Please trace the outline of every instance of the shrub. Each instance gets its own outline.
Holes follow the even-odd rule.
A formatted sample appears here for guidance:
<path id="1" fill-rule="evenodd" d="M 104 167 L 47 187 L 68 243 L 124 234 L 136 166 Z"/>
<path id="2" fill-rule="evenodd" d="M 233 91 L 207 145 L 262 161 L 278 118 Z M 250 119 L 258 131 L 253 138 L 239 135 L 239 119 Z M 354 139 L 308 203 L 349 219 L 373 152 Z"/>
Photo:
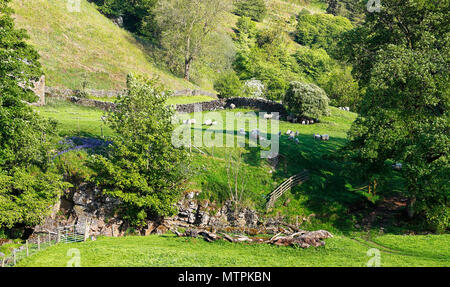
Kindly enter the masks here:
<path id="1" fill-rule="evenodd" d="M 252 79 L 251 80 L 247 80 L 244 85 L 244 91 L 245 95 L 249 97 L 260 98 L 264 97 L 266 91 L 265 86 L 260 80 Z"/>
<path id="2" fill-rule="evenodd" d="M 219 77 L 214 84 L 214 86 L 215 90 L 219 93 L 220 97 L 224 98 L 241 97 L 243 94 L 243 86 L 239 78 L 236 74 L 235 72 L 231 71 L 230 72 L 226 72 L 220 75 Z"/>
<path id="3" fill-rule="evenodd" d="M 332 49 L 341 34 L 353 28 L 351 22 L 347 19 L 343 17 L 326 14 L 300 14 L 299 16 L 296 34 L 296 41 L 301 44 L 306 46 L 319 48 L 323 48 L 328 51 Z"/>
<path id="4" fill-rule="evenodd" d="M 323 75 L 319 80 L 320 85 L 325 91 L 330 99 L 330 104 L 337 107 L 350 107 L 352 111 L 357 111 L 361 99 L 358 82 L 355 80 L 351 74 L 351 68 L 340 69 L 342 68 L 338 68 L 328 73 Z"/>
<path id="5" fill-rule="evenodd" d="M 313 84 L 304 83 L 298 82 L 291 82 L 288 90 L 286 93 L 284 102 L 287 106 L 290 112 L 297 115 L 309 117 L 314 118 L 318 118 L 322 115 L 328 115 L 328 104 L 329 100 L 324 91 L 319 87 Z"/>
<path id="6" fill-rule="evenodd" d="M 267 9 L 266 5 L 264 0 L 237 0 L 235 3 L 235 8 L 234 13 L 240 16 L 245 16 L 250 18 L 255 21 L 262 21 L 266 15 Z"/>
<path id="7" fill-rule="evenodd" d="M 295 58 L 301 70 L 304 74 L 308 76 L 312 79 L 316 80 L 323 74 L 329 72 L 333 64 L 333 61 L 324 49 L 312 49 L 304 47 L 298 49 L 295 54 Z"/>

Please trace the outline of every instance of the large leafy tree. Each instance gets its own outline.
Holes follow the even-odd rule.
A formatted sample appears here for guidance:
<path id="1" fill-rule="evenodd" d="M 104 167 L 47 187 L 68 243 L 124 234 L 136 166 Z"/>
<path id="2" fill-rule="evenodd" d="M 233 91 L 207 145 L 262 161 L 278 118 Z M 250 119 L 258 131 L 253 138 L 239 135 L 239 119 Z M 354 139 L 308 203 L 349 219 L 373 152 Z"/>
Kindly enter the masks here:
<path id="1" fill-rule="evenodd" d="M 165 104 L 169 93 L 155 80 L 151 80 L 138 76 L 130 75 L 127 80 L 128 90 L 127 94 L 118 98 L 116 108 L 106 117 L 106 123 L 117 133 L 105 156 L 97 155 L 92 162 L 94 169 L 98 172 L 97 183 L 102 187 L 104 192 L 121 200 L 122 204 L 122 216 L 133 225 L 138 226 L 144 224 L 146 219 L 170 215 L 175 212 L 175 204 L 178 199 L 179 192 L 187 171 L 187 159 L 185 150 L 175 147 L 171 141 L 174 128 L 172 121 L 175 112 Z"/>
<path id="2" fill-rule="evenodd" d="M 8 6 L 9 0 L 0 0 L 0 7 L 0 226 L 9 228 L 18 225 L 33 226 L 39 223 L 49 212 L 49 208 L 56 200 L 63 186 L 60 177 L 52 172 L 49 152 L 54 128 L 51 123 L 38 117 L 26 102 L 33 102 L 36 98 L 31 89 L 33 81 L 40 77 L 41 73 L 37 52 L 24 41 L 26 34 L 24 30 L 16 30 L 11 15 L 12 11 Z"/>
<path id="3" fill-rule="evenodd" d="M 403 0 L 384 1 L 380 13 L 368 13 L 365 24 L 348 33 L 344 42 L 342 55 L 354 64 L 355 75 L 359 78 L 361 86 L 367 89 L 362 103 L 361 114 L 350 131 L 349 154 L 357 164 L 357 169 L 366 180 L 381 184 L 386 181 L 390 163 L 398 162 L 404 164 L 401 173 L 406 183 L 403 193 L 409 198 L 409 213 L 411 217 L 418 214 L 425 216 L 434 227 L 441 230 L 448 228 L 450 215 L 449 204 L 448 171 L 449 141 L 448 137 L 449 127 L 448 117 L 449 93 L 448 83 L 450 26 L 448 22 L 449 1 Z"/>
<path id="4" fill-rule="evenodd" d="M 225 13 L 230 10 L 230 0 L 168 0 L 166 1 L 159 1 L 155 11 L 157 25 L 161 31 L 161 44 L 167 53 L 169 58 L 183 61 L 184 78 L 189 81 L 191 77 L 192 64 L 202 56 L 207 46 L 211 44 L 213 34 Z"/>

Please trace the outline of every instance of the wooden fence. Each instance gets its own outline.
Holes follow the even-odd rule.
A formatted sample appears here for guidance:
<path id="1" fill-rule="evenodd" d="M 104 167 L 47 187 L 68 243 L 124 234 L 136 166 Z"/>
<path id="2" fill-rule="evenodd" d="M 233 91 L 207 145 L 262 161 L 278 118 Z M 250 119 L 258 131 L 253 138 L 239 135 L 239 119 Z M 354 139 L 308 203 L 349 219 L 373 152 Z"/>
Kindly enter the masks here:
<path id="1" fill-rule="evenodd" d="M 305 171 L 301 173 L 293 176 L 289 178 L 279 186 L 272 192 L 267 196 L 268 200 L 266 206 L 267 209 L 272 208 L 274 205 L 277 199 L 281 197 L 285 192 L 298 185 L 302 184 L 307 181 L 309 180 L 309 171 Z"/>

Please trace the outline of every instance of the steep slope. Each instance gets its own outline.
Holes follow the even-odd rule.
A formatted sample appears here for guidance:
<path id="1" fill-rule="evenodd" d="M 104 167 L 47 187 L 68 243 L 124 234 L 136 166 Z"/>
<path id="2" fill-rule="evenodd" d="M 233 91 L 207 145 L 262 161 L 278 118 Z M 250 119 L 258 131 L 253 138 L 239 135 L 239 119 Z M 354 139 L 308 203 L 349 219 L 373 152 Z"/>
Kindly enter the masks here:
<path id="1" fill-rule="evenodd" d="M 16 26 L 27 30 L 30 36 L 30 41 L 40 53 L 42 65 L 47 76 L 47 85 L 76 89 L 80 89 L 85 81 L 89 88 L 104 89 L 119 89 L 124 87 L 128 72 L 136 72 L 158 77 L 172 89 L 194 88 L 192 84 L 174 76 L 169 72 L 160 69 L 151 64 L 150 56 L 145 46 L 135 39 L 133 35 L 121 29 L 104 16 L 98 12 L 94 5 L 89 3 L 85 0 L 81 0 L 81 12 L 70 12 L 67 8 L 67 1 L 57 0 L 13 0 L 12 7 L 15 11 Z"/>

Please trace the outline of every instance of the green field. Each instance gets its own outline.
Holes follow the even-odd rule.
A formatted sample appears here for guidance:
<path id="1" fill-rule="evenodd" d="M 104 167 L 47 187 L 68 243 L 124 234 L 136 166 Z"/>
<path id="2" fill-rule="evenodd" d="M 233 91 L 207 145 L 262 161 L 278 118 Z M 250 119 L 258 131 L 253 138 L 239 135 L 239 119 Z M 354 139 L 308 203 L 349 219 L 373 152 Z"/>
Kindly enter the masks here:
<path id="1" fill-rule="evenodd" d="M 276 267 L 289 266 L 296 266 L 303 267 L 318 266 L 365 267 L 371 258 L 367 254 L 369 249 L 376 248 L 380 249 L 380 266 L 386 267 L 391 266 L 450 266 L 450 235 L 409 236 L 392 236 L 388 235 L 375 238 L 375 243 L 368 243 L 360 240 L 339 236 L 326 240 L 326 247 L 304 249 L 266 245 L 234 244 L 222 241 L 207 243 L 201 239 L 183 238 L 177 238 L 172 235 L 155 236 L 145 237 L 101 238 L 93 242 L 70 244 L 61 244 L 51 247 L 20 262 L 18 267 L 65 267 L 71 258 L 67 255 L 69 250 L 75 248 L 80 251 L 81 267 L 200 267 L 213 266 L 217 267 L 248 266 L 255 267 L 272 266 Z"/>

